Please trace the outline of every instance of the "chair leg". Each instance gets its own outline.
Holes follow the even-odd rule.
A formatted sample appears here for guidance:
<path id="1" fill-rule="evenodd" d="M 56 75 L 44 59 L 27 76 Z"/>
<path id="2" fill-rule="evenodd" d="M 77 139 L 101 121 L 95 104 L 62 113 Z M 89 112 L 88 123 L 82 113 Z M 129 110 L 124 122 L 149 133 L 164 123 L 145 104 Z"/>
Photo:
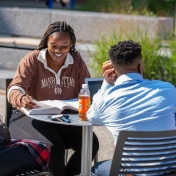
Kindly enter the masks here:
<path id="1" fill-rule="evenodd" d="M 15 176 L 54 176 L 49 172 L 45 171 L 41 171 L 33 170 L 35 171 L 31 171 L 24 173 L 22 173 Z"/>
<path id="2" fill-rule="evenodd" d="M 41 172 L 36 175 L 37 176 L 54 176 L 49 172 Z"/>
<path id="3" fill-rule="evenodd" d="M 66 149 L 65 152 L 65 166 L 67 164 L 68 158 L 68 149 Z"/>
<path id="4" fill-rule="evenodd" d="M 98 163 L 98 153 L 97 153 L 94 159 L 94 165 L 97 161 Z"/>

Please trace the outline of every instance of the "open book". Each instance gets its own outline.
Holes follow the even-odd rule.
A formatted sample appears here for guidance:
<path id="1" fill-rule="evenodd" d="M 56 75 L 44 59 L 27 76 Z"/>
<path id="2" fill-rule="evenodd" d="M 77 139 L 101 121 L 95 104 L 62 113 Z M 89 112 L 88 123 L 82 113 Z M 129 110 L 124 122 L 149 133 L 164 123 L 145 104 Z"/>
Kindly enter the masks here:
<path id="1" fill-rule="evenodd" d="M 78 99 L 72 99 L 68 100 L 52 100 L 38 101 L 34 100 L 32 101 L 38 105 L 38 107 L 34 108 L 29 110 L 23 107 L 21 108 L 24 112 L 25 114 L 30 115 L 35 115 L 39 114 L 37 115 L 48 114 L 60 114 L 65 110 L 69 109 L 70 110 L 78 111 Z"/>

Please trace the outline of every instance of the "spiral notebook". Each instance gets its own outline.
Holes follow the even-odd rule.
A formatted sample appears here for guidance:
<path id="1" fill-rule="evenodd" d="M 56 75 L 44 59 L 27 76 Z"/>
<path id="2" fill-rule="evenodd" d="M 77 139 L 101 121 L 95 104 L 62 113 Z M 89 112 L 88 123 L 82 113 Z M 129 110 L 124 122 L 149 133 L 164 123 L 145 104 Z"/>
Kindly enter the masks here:
<path id="1" fill-rule="evenodd" d="M 85 78 L 85 82 L 88 86 L 90 93 L 91 99 L 91 104 L 92 102 L 93 96 L 96 92 L 97 94 L 97 91 L 100 89 L 103 82 L 104 78 Z"/>

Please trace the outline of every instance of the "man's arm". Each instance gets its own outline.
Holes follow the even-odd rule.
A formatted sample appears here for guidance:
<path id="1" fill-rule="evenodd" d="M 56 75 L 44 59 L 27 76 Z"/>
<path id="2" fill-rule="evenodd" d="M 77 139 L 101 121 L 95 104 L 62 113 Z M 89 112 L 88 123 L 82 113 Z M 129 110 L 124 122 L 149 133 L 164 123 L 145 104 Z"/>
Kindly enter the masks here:
<path id="1" fill-rule="evenodd" d="M 101 119 L 102 114 L 101 113 L 99 107 L 103 102 L 103 97 L 107 89 L 108 89 L 113 86 L 115 81 L 116 81 L 117 77 L 116 73 L 114 72 L 114 68 L 112 68 L 112 66 L 111 61 L 107 61 L 103 64 L 102 69 L 102 74 L 104 78 L 104 80 L 100 90 L 93 96 L 93 99 L 92 104 L 87 113 L 87 118 L 91 123 L 95 125 L 99 125 L 104 126 L 104 124 Z"/>

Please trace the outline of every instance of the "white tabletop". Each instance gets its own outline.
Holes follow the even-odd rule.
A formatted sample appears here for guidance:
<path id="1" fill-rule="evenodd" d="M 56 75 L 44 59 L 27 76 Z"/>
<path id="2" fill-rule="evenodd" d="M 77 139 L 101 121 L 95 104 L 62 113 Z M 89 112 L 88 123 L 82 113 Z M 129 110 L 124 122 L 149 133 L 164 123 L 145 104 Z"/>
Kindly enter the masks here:
<path id="1" fill-rule="evenodd" d="M 69 116 L 70 121 L 71 119 L 71 123 L 62 122 L 56 121 L 51 120 L 48 116 L 51 116 L 49 115 L 30 115 L 28 116 L 34 119 L 47 122 L 51 123 L 62 124 L 66 125 L 81 126 L 92 126 L 92 124 L 88 121 L 81 121 L 78 116 L 78 114 L 68 114 Z"/>

